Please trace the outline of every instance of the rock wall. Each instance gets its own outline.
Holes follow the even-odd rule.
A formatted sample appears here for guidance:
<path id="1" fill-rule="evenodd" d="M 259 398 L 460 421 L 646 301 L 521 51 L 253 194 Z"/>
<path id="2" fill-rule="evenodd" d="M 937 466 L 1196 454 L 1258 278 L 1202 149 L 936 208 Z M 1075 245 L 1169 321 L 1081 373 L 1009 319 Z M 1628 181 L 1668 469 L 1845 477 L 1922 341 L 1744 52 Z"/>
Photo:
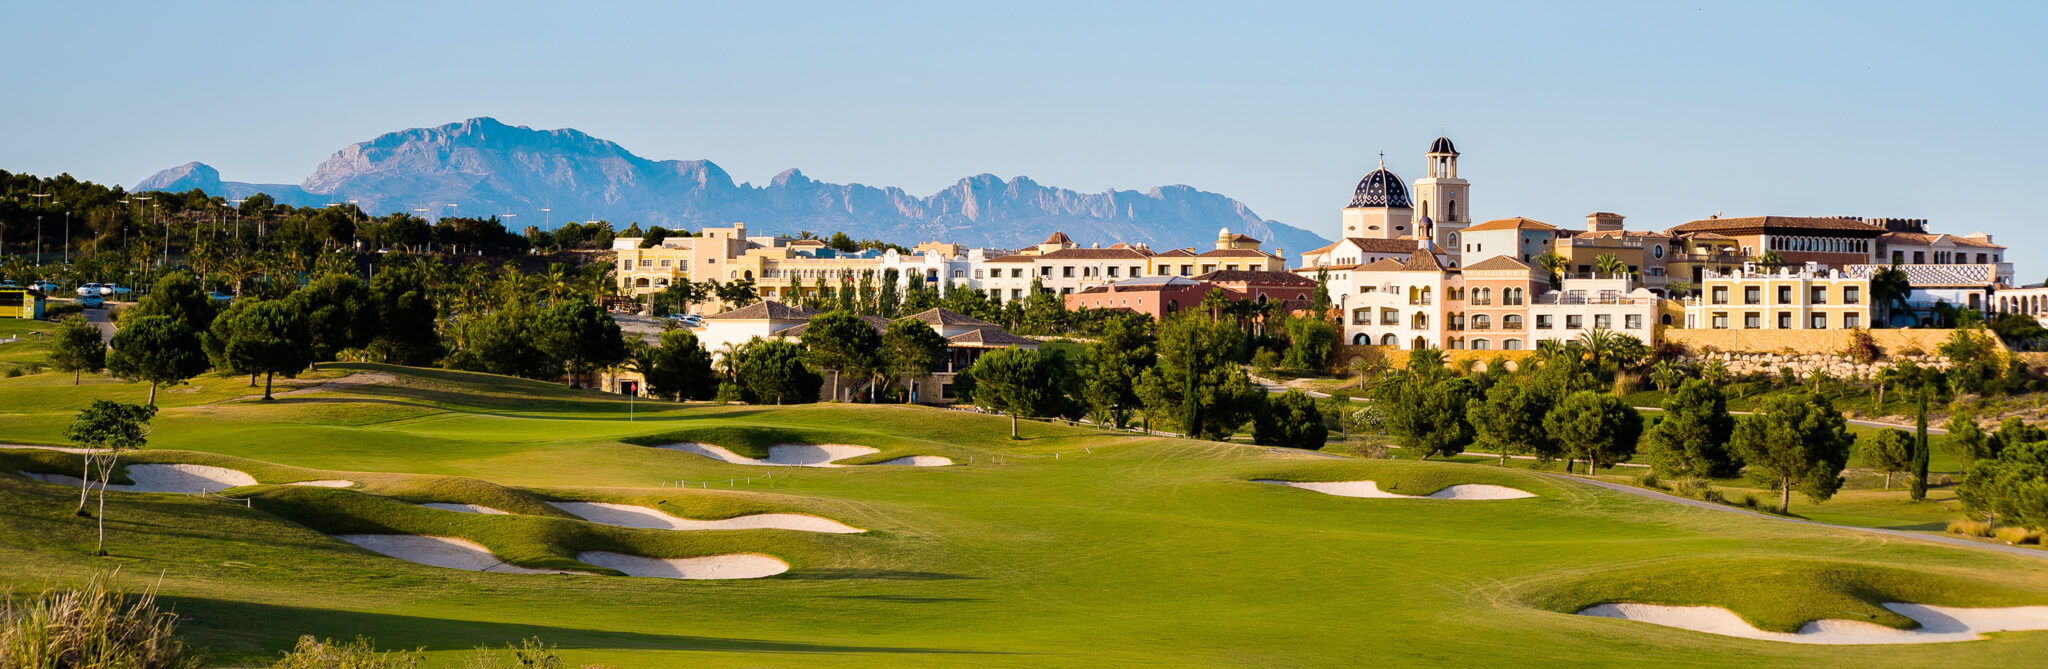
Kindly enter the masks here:
<path id="1" fill-rule="evenodd" d="M 1841 355 L 1829 353 L 1781 353 L 1713 352 L 1707 353 L 1691 351 L 1683 358 L 1688 362 L 1703 364 L 1717 360 L 1722 362 L 1732 376 L 1738 377 L 1750 374 L 1778 375 L 1782 369 L 1790 367 L 1799 378 L 1810 378 L 1817 372 L 1825 372 L 1828 376 L 1839 379 L 1870 379 L 1885 369 L 1910 360 L 1919 366 L 1946 369 L 1952 364 L 1947 358 L 1934 354 L 1908 355 L 1889 355 L 1870 363 L 1859 363 Z"/>

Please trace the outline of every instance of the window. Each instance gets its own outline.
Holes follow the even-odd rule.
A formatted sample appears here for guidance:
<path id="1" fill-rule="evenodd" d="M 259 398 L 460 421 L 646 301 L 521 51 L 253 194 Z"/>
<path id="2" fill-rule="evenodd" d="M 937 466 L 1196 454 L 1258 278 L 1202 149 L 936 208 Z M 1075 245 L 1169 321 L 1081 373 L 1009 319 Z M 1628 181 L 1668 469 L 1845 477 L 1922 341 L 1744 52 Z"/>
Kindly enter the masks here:
<path id="1" fill-rule="evenodd" d="M 1747 312 L 1744 317 L 1744 327 L 1747 329 L 1761 329 L 1761 314 L 1757 312 Z"/>
<path id="2" fill-rule="evenodd" d="M 1192 274 L 1193 266 L 1188 264 L 1182 264 L 1179 273 L 1182 276 L 1191 276 Z"/>
<path id="3" fill-rule="evenodd" d="M 1399 314 L 1398 310 L 1390 308 L 1382 308 L 1380 323 L 1383 325 L 1399 325 Z"/>
<path id="4" fill-rule="evenodd" d="M 1860 320 L 1860 314 L 1852 313 L 1843 314 L 1842 323 L 1843 328 L 1852 329 L 1861 327 Z"/>
<path id="5" fill-rule="evenodd" d="M 1536 315 L 1536 329 L 1548 330 L 1553 328 L 1553 323 L 1552 316 L 1548 315 Z"/>
<path id="6" fill-rule="evenodd" d="M 980 269 L 976 269 L 974 273 L 974 278 L 978 280 L 984 278 L 984 270 Z"/>
<path id="7" fill-rule="evenodd" d="M 1472 316 L 1469 321 L 1471 330 L 1486 330 L 1490 329 L 1491 321 L 1490 317 L 1482 314 Z"/>
<path id="8" fill-rule="evenodd" d="M 1810 329 L 1827 329 L 1827 323 L 1828 319 L 1826 314 L 1822 313 L 1811 314 L 1810 323 Z"/>
<path id="9" fill-rule="evenodd" d="M 1504 330 L 1520 330 L 1524 329 L 1524 318 L 1519 315 L 1508 315 L 1503 317 L 1502 322 L 1502 326 Z"/>
<path id="10" fill-rule="evenodd" d="M 659 261 L 659 266 L 663 268 L 668 268 L 672 266 L 672 261 L 668 259 L 664 259 Z"/>
<path id="11" fill-rule="evenodd" d="M 1583 329 L 1583 316 L 1577 315 L 1567 315 L 1565 319 L 1565 329 Z"/>
<path id="12" fill-rule="evenodd" d="M 1892 264 L 1905 264 L 1905 259 L 1904 252 L 1896 250 L 1892 252 Z"/>
<path id="13" fill-rule="evenodd" d="M 1061 274 L 1063 278 L 1074 278 L 1074 266 L 1065 266 L 1061 268 Z"/>
<path id="14" fill-rule="evenodd" d="M 1913 254 L 1913 264 L 1925 264 L 1925 251 L 1915 251 Z"/>
<path id="15" fill-rule="evenodd" d="M 1023 275 L 1023 268 L 1012 268 L 1010 276 L 1013 278 L 1021 278 Z"/>
<path id="16" fill-rule="evenodd" d="M 1371 322 L 1371 308 L 1362 308 L 1353 310 L 1352 324 L 1357 325 L 1369 325 Z"/>
<path id="17" fill-rule="evenodd" d="M 1827 288 L 1823 286 L 1821 287 L 1812 287 L 1810 290 L 1810 303 L 1816 305 L 1824 305 L 1828 303 Z"/>
<path id="18" fill-rule="evenodd" d="M 1639 330 L 1643 328 L 1642 316 L 1638 314 L 1632 314 L 1630 315 L 1625 315 L 1624 324 L 1624 329 L 1635 330 Z"/>
<path id="19" fill-rule="evenodd" d="M 1107 276 L 1114 278 L 1119 276 L 1119 268 L 1115 266 L 1108 266 L 1107 269 Z"/>
<path id="20" fill-rule="evenodd" d="M 1784 305 L 1793 303 L 1793 290 L 1791 286 L 1779 286 L 1777 292 L 1777 304 Z"/>
<path id="21" fill-rule="evenodd" d="M 1728 296 L 1729 292 L 1727 287 L 1722 286 L 1712 288 L 1712 304 L 1720 305 L 1724 305 L 1728 303 Z"/>
<path id="22" fill-rule="evenodd" d="M 1728 313 L 1724 312 L 1717 312 L 1712 315 L 1711 321 L 1713 329 L 1727 329 L 1729 325 Z"/>
<path id="23" fill-rule="evenodd" d="M 1612 316 L 1608 314 L 1598 314 L 1594 316 L 1594 327 L 1602 329 L 1612 329 Z"/>
<path id="24" fill-rule="evenodd" d="M 1141 277 L 1143 274 L 1143 266 L 1129 266 L 1129 277 Z"/>
<path id="25" fill-rule="evenodd" d="M 1857 286 L 1847 286 L 1843 288 L 1843 303 L 1852 305 L 1860 303 L 1860 295 L 1861 289 Z"/>
<path id="26" fill-rule="evenodd" d="M 1041 276 L 1045 278 L 1051 278 L 1053 273 L 1054 267 L 1047 265 L 1049 266 L 1040 267 Z"/>
<path id="27" fill-rule="evenodd" d="M 1475 339 L 1470 342 L 1470 348 L 1473 350 L 1490 350 L 1490 342 L 1486 339 Z"/>
<path id="28" fill-rule="evenodd" d="M 1011 289 L 1011 299 L 1022 299 L 1023 295 L 1023 289 Z"/>
<path id="29" fill-rule="evenodd" d="M 1777 329 L 1793 329 L 1794 325 L 1793 315 L 1789 312 L 1779 312 L 1777 316 Z"/>
<path id="30" fill-rule="evenodd" d="M 1508 339 L 1503 341 L 1503 350 L 1522 350 L 1522 340 L 1518 339 Z"/>
<path id="31" fill-rule="evenodd" d="M 1751 305 L 1762 304 L 1761 288 L 1756 286 L 1749 286 L 1744 288 L 1744 304 Z"/>

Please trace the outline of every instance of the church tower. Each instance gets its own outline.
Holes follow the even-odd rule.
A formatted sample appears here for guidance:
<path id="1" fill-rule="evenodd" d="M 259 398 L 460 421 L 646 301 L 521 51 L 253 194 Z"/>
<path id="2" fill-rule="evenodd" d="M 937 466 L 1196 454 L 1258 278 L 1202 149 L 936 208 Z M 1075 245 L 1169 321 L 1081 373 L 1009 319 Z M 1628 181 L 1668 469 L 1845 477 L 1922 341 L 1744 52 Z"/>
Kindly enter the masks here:
<path id="1" fill-rule="evenodd" d="M 1433 141 L 1426 156 L 1429 175 L 1414 182 L 1415 199 L 1419 202 L 1415 213 L 1418 234 L 1424 234 L 1423 228 L 1430 228 L 1427 232 L 1436 244 L 1455 258 L 1461 253 L 1461 232 L 1471 224 L 1470 218 L 1469 183 L 1458 177 L 1457 166 L 1458 153 L 1450 140 L 1444 136 Z"/>
<path id="2" fill-rule="evenodd" d="M 1416 219 L 1406 187 L 1398 176 L 1385 169 L 1383 157 L 1378 168 L 1361 179 L 1355 189 L 1353 201 L 1343 210 L 1343 238 L 1397 239 L 1410 236 Z"/>

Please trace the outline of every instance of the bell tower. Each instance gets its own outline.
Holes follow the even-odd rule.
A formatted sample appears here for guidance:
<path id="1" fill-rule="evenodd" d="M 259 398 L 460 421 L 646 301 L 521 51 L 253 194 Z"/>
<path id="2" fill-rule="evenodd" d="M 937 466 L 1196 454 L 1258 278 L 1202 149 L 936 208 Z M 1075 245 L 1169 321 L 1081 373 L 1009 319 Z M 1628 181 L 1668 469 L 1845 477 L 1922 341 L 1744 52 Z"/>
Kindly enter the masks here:
<path id="1" fill-rule="evenodd" d="M 1432 240 L 1455 258 L 1462 252 L 1462 231 L 1471 224 L 1469 182 L 1458 177 L 1458 153 L 1448 137 L 1440 137 L 1433 141 L 1426 155 L 1427 176 L 1414 182 L 1415 198 L 1418 204 L 1415 214 L 1418 223 L 1426 217 L 1431 223 Z"/>

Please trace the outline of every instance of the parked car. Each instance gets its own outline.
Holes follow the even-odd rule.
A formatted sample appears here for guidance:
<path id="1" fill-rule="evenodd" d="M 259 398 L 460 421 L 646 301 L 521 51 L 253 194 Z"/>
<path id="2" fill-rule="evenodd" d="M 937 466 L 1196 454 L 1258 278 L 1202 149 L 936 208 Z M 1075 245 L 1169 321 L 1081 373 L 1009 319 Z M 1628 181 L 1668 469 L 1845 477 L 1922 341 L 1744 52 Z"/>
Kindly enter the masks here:
<path id="1" fill-rule="evenodd" d="M 18 287 L 14 281 L 10 280 L 0 280 L 0 287 L 8 287 L 6 288 Z"/>
<path id="2" fill-rule="evenodd" d="M 207 295 L 210 300 L 221 302 L 229 302 L 235 299 L 233 295 L 216 291 L 210 291 Z"/>
<path id="3" fill-rule="evenodd" d="M 47 280 L 31 284 L 31 287 L 43 292 L 46 294 L 54 292 L 60 287 L 56 283 Z"/>
<path id="4" fill-rule="evenodd" d="M 94 296 L 100 295 L 101 284 L 95 282 L 93 283 L 86 283 L 77 288 L 75 292 L 79 297 Z"/>
<path id="5" fill-rule="evenodd" d="M 105 300 L 96 294 L 90 295 L 83 295 L 79 297 L 77 301 L 82 308 L 93 309 L 102 308 Z"/>
<path id="6" fill-rule="evenodd" d="M 120 286 L 116 284 L 106 284 L 103 288 L 102 295 L 113 295 L 117 297 L 129 295 L 133 291 L 129 288 Z"/>

